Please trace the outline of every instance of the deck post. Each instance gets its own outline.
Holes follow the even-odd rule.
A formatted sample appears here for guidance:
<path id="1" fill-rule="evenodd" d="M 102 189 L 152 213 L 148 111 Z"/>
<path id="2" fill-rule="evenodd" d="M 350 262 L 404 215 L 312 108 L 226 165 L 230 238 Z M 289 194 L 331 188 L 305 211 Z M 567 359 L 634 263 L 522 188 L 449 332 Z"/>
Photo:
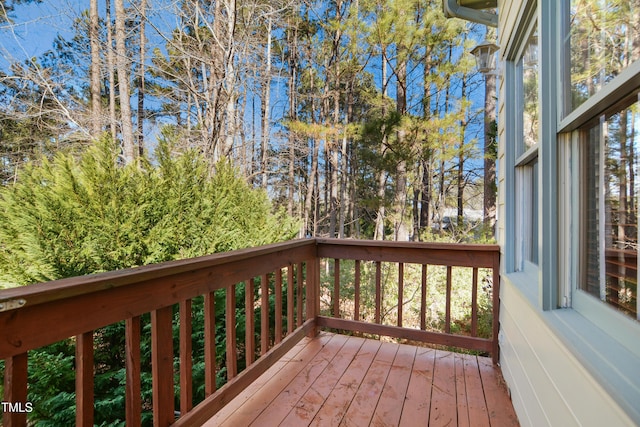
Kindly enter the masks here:
<path id="1" fill-rule="evenodd" d="M 314 325 L 306 336 L 310 337 L 314 337 L 318 334 L 317 317 L 320 312 L 320 270 L 319 259 L 317 256 L 306 262 L 307 271 L 306 304 L 307 320 L 313 319 Z"/>
<path id="2" fill-rule="evenodd" d="M 499 333 L 500 325 L 499 321 L 500 305 L 500 253 L 496 252 L 493 257 L 492 284 L 492 307 L 493 311 L 492 316 L 493 316 L 492 323 L 492 360 L 494 365 L 499 364 Z"/>

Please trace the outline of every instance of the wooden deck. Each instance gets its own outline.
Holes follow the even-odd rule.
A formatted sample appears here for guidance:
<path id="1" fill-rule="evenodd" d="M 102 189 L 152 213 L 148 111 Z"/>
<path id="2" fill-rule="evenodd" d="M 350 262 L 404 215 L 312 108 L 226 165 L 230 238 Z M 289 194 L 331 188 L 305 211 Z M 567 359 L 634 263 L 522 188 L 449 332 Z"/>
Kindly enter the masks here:
<path id="1" fill-rule="evenodd" d="M 221 410 L 213 425 L 228 419 L 229 425 L 345 425 L 426 425 L 510 425 L 515 418 L 504 392 L 499 400 L 490 390 L 500 384 L 488 360 L 404 346 L 324 334 L 319 339 L 299 341 L 306 336 L 312 337 L 320 327 L 491 353 L 494 363 L 499 362 L 499 285 L 500 247 L 491 245 L 374 241 L 312 238 L 279 243 L 201 257 L 65 279 L 0 291 L 0 360 L 4 360 L 4 402 L 27 403 L 29 353 L 44 346 L 71 338 L 76 347 L 75 391 L 77 427 L 94 427 L 95 356 L 101 352 L 94 339 L 100 328 L 124 321 L 125 341 L 122 366 L 111 366 L 114 371 L 125 368 L 126 384 L 123 398 L 128 426 L 140 426 L 151 410 L 154 427 L 191 427 L 203 424 Z M 453 290 L 464 285 L 470 294 L 465 304 L 471 327 L 463 333 L 452 333 Z M 480 282 L 491 276 L 491 333 L 480 337 Z M 429 292 L 437 292 L 445 300 L 441 331 L 426 328 Z M 193 330 L 204 330 L 204 384 L 194 374 Z M 143 380 L 142 340 L 151 341 L 151 391 Z M 3 412 L 3 427 L 32 425 L 25 412 Z M 413 288 L 414 304 L 410 307 L 387 291 L 397 286 L 397 296 Z M 419 305 L 419 324 L 409 325 L 405 313 Z M 333 269 L 333 283 L 321 281 L 321 263 Z M 203 386 L 206 399 L 194 406 L 193 388 Z M 219 349 L 216 333 L 224 323 L 225 349 Z M 462 282 L 452 279 L 460 269 L 470 272 Z M 226 385 L 216 390 L 221 368 L 226 376 Z M 385 315 L 385 307 L 397 306 L 397 316 Z M 266 371 L 271 370 L 245 394 L 240 394 Z M 224 407 L 235 398 L 249 405 Z M 397 270 L 397 281 L 387 283 L 386 277 Z M 42 328 L 42 324 L 55 324 L 56 328 Z M 197 309 L 205 315 L 193 316 Z"/>
<path id="2" fill-rule="evenodd" d="M 315 339 L 305 338 L 204 425 L 209 426 L 389 426 L 517 426 L 518 422 L 498 368 L 493 367 L 492 359 L 323 332 Z"/>

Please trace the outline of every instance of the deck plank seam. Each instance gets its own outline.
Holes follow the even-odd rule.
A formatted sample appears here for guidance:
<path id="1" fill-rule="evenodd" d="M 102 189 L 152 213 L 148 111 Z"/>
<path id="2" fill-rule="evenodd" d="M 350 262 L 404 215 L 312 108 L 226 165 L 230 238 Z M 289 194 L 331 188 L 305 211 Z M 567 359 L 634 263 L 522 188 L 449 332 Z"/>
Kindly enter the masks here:
<path id="1" fill-rule="evenodd" d="M 301 403 L 312 390 L 319 395 L 322 396 L 321 392 L 316 388 L 323 375 L 328 374 L 328 370 L 332 367 L 331 364 L 339 365 L 341 360 L 345 357 L 348 362 L 341 370 L 333 383 L 324 397 L 322 402 L 313 411 L 310 421 L 312 420 L 322 407 L 335 389 L 335 388 L 339 383 L 340 379 L 348 369 L 354 359 L 362 347 L 365 342 L 365 339 L 354 337 L 347 337 L 341 349 L 350 346 L 358 347 L 354 349 L 353 354 L 344 357 L 344 352 L 336 352 L 331 362 L 311 385 L 308 390 L 304 393 L 295 405 L 293 405 L 291 409 L 279 426 L 287 426 L 287 420 L 290 418 L 295 418 L 295 413 L 299 408 Z M 339 359 L 337 363 L 335 359 Z"/>

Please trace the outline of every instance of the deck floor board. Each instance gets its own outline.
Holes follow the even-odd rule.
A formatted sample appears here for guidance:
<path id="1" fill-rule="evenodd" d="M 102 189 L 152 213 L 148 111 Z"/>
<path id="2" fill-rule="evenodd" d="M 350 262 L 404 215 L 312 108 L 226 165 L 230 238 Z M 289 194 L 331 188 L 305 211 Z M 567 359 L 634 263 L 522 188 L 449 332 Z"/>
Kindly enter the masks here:
<path id="1" fill-rule="evenodd" d="M 487 358 L 341 335 L 324 332 L 314 339 L 305 338 L 261 377 L 207 422 L 206 426 L 228 426 L 253 425 L 259 427 L 282 426 L 456 426 L 519 426 L 499 370 Z"/>

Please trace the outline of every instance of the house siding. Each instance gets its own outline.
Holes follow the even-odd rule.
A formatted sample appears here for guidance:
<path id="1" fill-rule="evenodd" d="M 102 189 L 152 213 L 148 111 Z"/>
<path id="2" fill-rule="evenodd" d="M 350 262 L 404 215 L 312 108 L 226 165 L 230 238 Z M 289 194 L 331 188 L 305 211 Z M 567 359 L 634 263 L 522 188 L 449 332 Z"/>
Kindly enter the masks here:
<path id="1" fill-rule="evenodd" d="M 504 377 L 510 390 L 513 404 L 522 426 L 635 426 L 634 422 L 576 358 L 544 318 L 552 315 L 533 306 L 529 298 L 508 277 L 504 277 L 501 296 L 501 366 Z"/>
<path id="2" fill-rule="evenodd" d="M 638 426 L 638 419 L 634 420 L 586 367 L 576 355 L 576 351 L 557 331 L 554 320 L 562 310 L 541 310 L 540 291 L 541 274 L 512 273 L 509 264 L 513 262 L 514 236 L 509 227 L 513 220 L 513 208 L 506 202 L 514 200 L 514 187 L 506 179 L 513 179 L 513 159 L 508 159 L 507 144 L 514 144 L 514 134 L 506 127 L 513 126 L 515 106 L 510 104 L 516 98 L 509 92 L 510 84 L 506 79 L 503 66 L 503 77 L 499 83 L 498 128 L 498 158 L 499 166 L 498 189 L 498 211 L 497 234 L 502 253 L 501 279 L 500 344 L 501 350 L 500 363 L 516 411 L 522 426 Z M 514 57 L 526 26 L 525 17 L 535 2 L 525 0 L 499 1 L 499 18 L 498 43 L 501 47 L 501 61 Z M 558 98 L 550 99 L 544 96 L 541 102 L 556 102 Z M 555 4 L 555 0 L 540 0 L 548 5 Z"/>

